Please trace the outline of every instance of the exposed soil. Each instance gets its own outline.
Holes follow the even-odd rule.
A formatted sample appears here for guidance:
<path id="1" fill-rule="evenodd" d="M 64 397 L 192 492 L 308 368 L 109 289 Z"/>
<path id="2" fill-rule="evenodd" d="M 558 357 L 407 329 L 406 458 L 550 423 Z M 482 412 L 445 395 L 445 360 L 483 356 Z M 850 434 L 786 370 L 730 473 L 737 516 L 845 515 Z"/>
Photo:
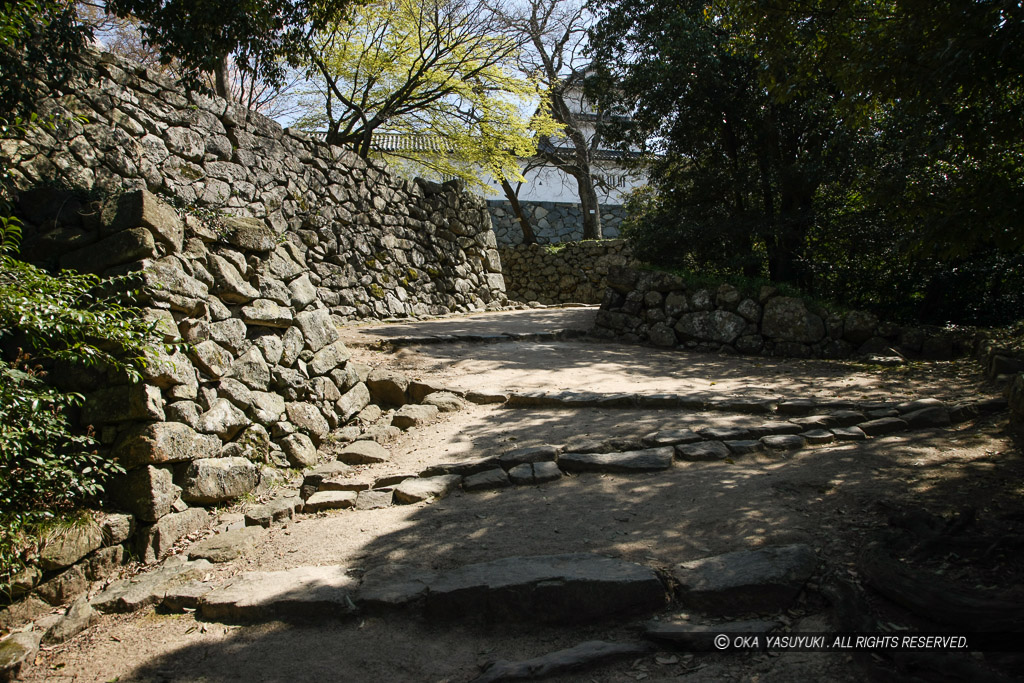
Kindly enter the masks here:
<path id="1" fill-rule="evenodd" d="M 979 527 L 1009 523 L 1024 513 L 1024 458 L 1004 413 L 951 427 L 805 449 L 788 455 L 757 454 L 715 463 L 680 463 L 666 472 L 638 475 L 583 474 L 548 484 L 480 493 L 459 492 L 439 502 L 365 511 L 348 510 L 309 516 L 270 531 L 265 542 L 243 559 L 215 568 L 214 578 L 254 569 L 273 570 L 309 565 L 342 565 L 354 573 L 393 562 L 432 568 L 448 568 L 502 557 L 585 551 L 615 556 L 658 568 L 732 550 L 795 542 L 811 543 L 822 560 L 821 573 L 854 578 L 858 550 L 887 529 L 894 510 L 916 509 L 947 517 L 973 506 Z M 638 639 L 641 620 L 570 628 L 512 624 L 432 623 L 406 612 L 326 623 L 233 626 L 197 621 L 193 616 L 147 613 L 108 617 L 67 644 L 44 650 L 24 678 L 34 681 L 470 681 L 493 659 L 523 660 L 593 639 Z M 896 368 L 815 361 L 788 361 L 672 352 L 588 341 L 435 344 L 387 354 L 368 348 L 383 335 L 379 328 L 346 329 L 347 341 L 364 340 L 354 353 L 368 362 L 392 364 L 406 373 L 466 389 L 673 393 L 800 398 L 833 396 L 857 400 L 936 397 L 951 402 L 999 395 L 971 361 L 916 363 Z M 763 417 L 713 412 L 618 409 L 516 409 L 497 406 L 472 406 L 410 431 L 390 444 L 391 462 L 362 467 L 363 474 L 416 473 L 428 466 L 544 443 L 557 445 L 580 435 L 630 438 L 660 429 L 763 422 Z M 663 652 L 549 679 L 558 681 L 713 680 L 863 680 L 865 674 L 848 655 L 815 653 L 763 654 L 692 654 Z M 531 311 L 512 322 L 483 317 L 478 328 L 465 320 L 436 322 L 478 331 L 494 324 L 497 331 L 563 328 L 593 311 L 570 309 L 561 312 Z M 1019 563 L 1005 561 L 996 572 L 949 558 L 948 571 L 960 583 L 1005 588 L 1021 580 Z M 827 631 L 830 605 L 813 589 L 781 619 L 794 631 Z M 897 627 L 903 613 L 897 609 L 886 614 Z"/>

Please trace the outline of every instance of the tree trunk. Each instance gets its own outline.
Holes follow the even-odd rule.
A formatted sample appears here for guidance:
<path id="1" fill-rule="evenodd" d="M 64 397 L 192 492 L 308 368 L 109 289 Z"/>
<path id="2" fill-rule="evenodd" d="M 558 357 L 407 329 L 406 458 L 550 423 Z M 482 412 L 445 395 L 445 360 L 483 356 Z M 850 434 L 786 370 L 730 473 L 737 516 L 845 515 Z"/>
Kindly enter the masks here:
<path id="1" fill-rule="evenodd" d="M 598 195 L 594 187 L 593 181 L 588 171 L 584 177 L 578 177 L 577 180 L 583 215 L 583 240 L 598 240 L 602 238 L 601 216 Z"/>
<path id="2" fill-rule="evenodd" d="M 219 60 L 214 72 L 215 80 L 215 90 L 217 95 L 229 101 L 233 100 L 230 90 L 229 67 L 228 56 L 226 55 Z"/>
<path id="3" fill-rule="evenodd" d="M 506 197 L 510 203 L 514 213 L 520 225 L 523 235 L 522 244 L 537 244 L 537 239 L 529 220 L 523 212 L 517 195 L 509 182 L 503 179 L 501 185 Z"/>

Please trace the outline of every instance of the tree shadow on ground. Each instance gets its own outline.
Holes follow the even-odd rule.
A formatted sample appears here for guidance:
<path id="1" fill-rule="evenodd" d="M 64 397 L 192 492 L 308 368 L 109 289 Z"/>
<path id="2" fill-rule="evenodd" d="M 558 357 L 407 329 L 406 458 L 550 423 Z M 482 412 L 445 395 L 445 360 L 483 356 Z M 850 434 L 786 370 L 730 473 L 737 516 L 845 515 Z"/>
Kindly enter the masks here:
<path id="1" fill-rule="evenodd" d="M 423 568 L 443 569 L 510 556 L 591 551 L 665 569 L 687 560 L 739 549 L 795 542 L 809 542 L 825 565 L 835 570 L 852 567 L 858 549 L 885 527 L 891 508 L 916 506 L 942 515 L 973 504 L 981 518 L 1021 514 L 1019 482 L 1024 474 L 1020 445 L 989 424 L 982 432 L 969 428 L 912 432 L 863 442 L 808 449 L 793 454 L 748 456 L 733 463 L 678 463 L 669 471 L 630 476 L 593 474 L 566 477 L 555 483 L 475 494 L 460 493 L 436 503 L 411 508 L 404 525 L 368 539 L 360 551 L 363 570 L 396 562 Z M 523 659 L 596 637 L 628 637 L 636 621 L 618 621 L 577 629 L 511 624 L 430 623 L 413 613 L 401 612 L 312 625 L 266 625 L 240 630 L 213 644 L 190 644 L 154 657 L 121 680 L 284 681 L 471 680 L 483 658 Z M 344 533 L 346 513 L 339 513 L 323 526 Z"/>

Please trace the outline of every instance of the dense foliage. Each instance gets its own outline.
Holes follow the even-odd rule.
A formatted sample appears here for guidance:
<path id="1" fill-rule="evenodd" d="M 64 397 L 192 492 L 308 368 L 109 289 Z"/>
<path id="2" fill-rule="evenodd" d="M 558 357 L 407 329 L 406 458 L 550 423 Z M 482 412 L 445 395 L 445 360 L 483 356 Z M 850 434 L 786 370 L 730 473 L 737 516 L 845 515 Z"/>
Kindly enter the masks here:
<path id="1" fill-rule="evenodd" d="M 1021 48 L 1024 20 L 1018 3 L 961 1 L 893 3 L 865 0 L 848 3 L 818 1 L 763 4 L 732 0 L 713 3 L 618 0 L 604 3 L 604 17 L 591 36 L 600 77 L 596 91 L 608 101 L 633 108 L 633 125 L 620 131 L 621 144 L 643 145 L 654 153 L 650 187 L 633 198 L 628 233 L 643 257 L 660 264 L 769 276 L 847 305 L 871 307 L 886 315 L 936 322 L 1002 323 L 1024 316 L 1024 214 L 1024 174 Z"/>
<path id="2" fill-rule="evenodd" d="M 229 2 L 214 0 L 107 0 L 107 9 L 119 17 L 135 17 L 141 20 L 140 28 L 146 42 L 159 49 L 163 63 L 175 62 L 181 77 L 190 87 L 199 87 L 203 80 L 202 73 L 220 73 L 229 54 L 237 67 L 267 83 L 280 85 L 287 73 L 287 65 L 296 66 L 314 47 L 310 39 L 312 34 L 327 23 L 338 19 L 349 4 L 347 0 L 329 0 L 322 2 L 310 2 L 306 0 L 240 0 Z"/>
<path id="3" fill-rule="evenodd" d="M 47 368 L 58 362 L 70 366 L 86 366 L 138 381 L 146 349 L 156 342 L 152 324 L 121 303 L 128 281 L 67 272 L 54 276 L 14 258 L 19 234 L 16 224 L 9 223 L 0 235 L 0 362 L 0 575 L 6 575 L 19 566 L 22 534 L 45 521 L 98 498 L 107 479 L 121 470 L 116 463 L 98 455 L 93 434 L 74 429 L 71 418 L 84 399 L 81 395 L 59 391 L 43 381 Z"/>
<path id="4" fill-rule="evenodd" d="M 437 176 L 458 177 L 478 186 L 490 178 L 519 178 L 518 158 L 535 154 L 537 133 L 551 134 L 559 128 L 544 112 L 531 116 L 542 96 L 537 80 L 516 74 L 512 68 L 520 46 L 514 38 L 496 32 L 499 25 L 482 0 L 394 0 L 358 7 L 347 21 L 337 21 L 315 35 L 316 51 L 310 56 L 311 84 L 305 98 L 307 112 L 297 125 L 313 130 L 326 130 L 328 142 L 349 147 L 365 158 L 375 151 L 373 136 L 388 132 L 401 142 L 386 150 L 389 160 L 404 159 L 433 171 Z"/>
<path id="5" fill-rule="evenodd" d="M 41 77 L 52 87 L 58 87 L 75 73 L 75 57 L 91 37 L 89 30 L 78 23 L 74 3 L 63 0 L 11 0 L 0 5 L 0 121 L 11 122 L 18 118 L 26 119 L 32 113 L 33 82 Z"/>

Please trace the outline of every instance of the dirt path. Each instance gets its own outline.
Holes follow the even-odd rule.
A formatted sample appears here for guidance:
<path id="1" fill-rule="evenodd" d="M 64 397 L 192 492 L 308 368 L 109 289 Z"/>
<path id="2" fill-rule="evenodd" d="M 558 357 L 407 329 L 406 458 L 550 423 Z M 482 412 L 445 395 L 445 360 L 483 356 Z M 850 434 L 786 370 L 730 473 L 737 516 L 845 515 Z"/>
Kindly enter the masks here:
<path id="1" fill-rule="evenodd" d="M 241 559 L 215 567 L 213 581 L 251 569 L 274 570 L 313 565 L 341 565 L 355 574 L 394 563 L 439 570 L 503 557 L 585 552 L 617 557 L 658 569 L 732 550 L 807 542 L 831 572 L 849 570 L 864 539 L 884 528 L 891 510 L 909 506 L 944 514 L 974 504 L 979 520 L 1020 513 L 1024 462 L 1002 414 L 960 425 L 808 448 L 785 455 L 760 453 L 717 462 L 680 462 L 667 471 L 633 475 L 581 474 L 550 483 L 479 493 L 458 492 L 436 503 L 304 515 L 286 526 L 274 527 L 257 548 Z M 25 677 L 34 681 L 470 681 L 493 659 L 522 660 L 593 639 L 636 640 L 642 620 L 624 620 L 570 628 L 513 624 L 435 623 L 405 612 L 309 624 L 274 623 L 239 627 L 199 621 L 192 615 L 163 615 L 149 611 L 129 616 L 109 616 L 67 644 L 44 651 Z M 699 393 L 734 396 L 839 397 L 855 400 L 936 397 L 952 403 L 997 395 L 971 362 L 914 364 L 893 370 L 854 364 L 698 355 L 577 340 L 433 344 L 386 354 L 361 345 L 354 352 L 369 363 L 393 365 L 412 375 L 475 390 L 557 389 L 600 392 Z M 527 409 L 473 405 L 405 433 L 389 445 L 390 462 L 359 467 L 362 475 L 415 474 L 430 465 L 501 453 L 524 446 L 565 443 L 581 437 L 631 439 L 662 429 L 753 425 L 764 417 L 718 412 L 622 409 Z M 557 681 L 863 680 L 847 655 L 813 653 L 696 655 L 664 651 L 549 679 Z M 347 340 L 362 339 L 371 346 L 382 338 L 458 328 L 459 333 L 552 331 L 585 322 L 588 309 L 567 309 L 450 321 L 421 326 L 345 330 Z M 827 630 L 827 605 L 811 591 L 781 617 L 795 631 Z"/>

